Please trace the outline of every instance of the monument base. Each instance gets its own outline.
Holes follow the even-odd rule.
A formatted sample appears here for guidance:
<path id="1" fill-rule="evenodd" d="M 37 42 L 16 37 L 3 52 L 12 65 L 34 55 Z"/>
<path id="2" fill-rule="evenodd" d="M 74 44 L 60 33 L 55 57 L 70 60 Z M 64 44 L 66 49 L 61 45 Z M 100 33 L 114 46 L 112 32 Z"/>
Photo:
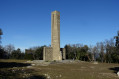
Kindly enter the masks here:
<path id="1" fill-rule="evenodd" d="M 51 47 L 44 47 L 43 50 L 43 60 L 46 61 L 60 61 L 66 59 L 65 56 L 65 52 L 64 48 L 61 48 L 61 52 L 60 50 L 59 55 L 57 59 L 53 58 L 53 48 Z"/>

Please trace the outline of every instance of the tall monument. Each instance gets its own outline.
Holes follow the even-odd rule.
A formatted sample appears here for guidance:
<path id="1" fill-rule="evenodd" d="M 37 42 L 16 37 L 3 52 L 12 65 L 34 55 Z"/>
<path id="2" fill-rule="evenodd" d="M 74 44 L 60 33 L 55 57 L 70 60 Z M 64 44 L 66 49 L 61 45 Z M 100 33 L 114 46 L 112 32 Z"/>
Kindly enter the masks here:
<path id="1" fill-rule="evenodd" d="M 65 59 L 65 55 L 64 57 L 65 53 L 65 49 L 63 47 L 61 52 L 60 50 L 60 12 L 56 11 L 53 11 L 51 14 L 51 47 L 44 47 L 43 52 L 43 60 L 47 61 L 60 60 Z"/>
<path id="2" fill-rule="evenodd" d="M 53 60 L 61 60 L 61 56 L 60 47 L 60 12 L 56 11 L 53 11 L 51 15 L 51 46 L 53 49 Z"/>

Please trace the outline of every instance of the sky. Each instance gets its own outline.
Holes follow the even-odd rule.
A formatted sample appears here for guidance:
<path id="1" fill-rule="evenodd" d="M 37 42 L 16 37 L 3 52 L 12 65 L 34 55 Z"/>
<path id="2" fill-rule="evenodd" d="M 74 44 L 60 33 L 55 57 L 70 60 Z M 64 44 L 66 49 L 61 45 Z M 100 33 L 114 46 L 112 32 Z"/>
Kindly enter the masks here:
<path id="1" fill-rule="evenodd" d="M 116 34 L 117 36 L 117 32 L 119 29 L 119 0 L 0 0 L 0 28 L 1 28 L 3 32 L 2 39 L 2 45 L 5 46 L 9 44 L 13 44 L 16 48 L 20 48 L 23 50 L 27 48 L 33 47 L 35 46 L 50 45 L 51 43 L 51 12 L 55 10 L 60 11 L 60 46 L 63 47 L 67 44 L 77 44 L 77 43 L 89 45 L 94 45 L 98 42 L 101 42 L 107 39 L 113 38 Z"/>

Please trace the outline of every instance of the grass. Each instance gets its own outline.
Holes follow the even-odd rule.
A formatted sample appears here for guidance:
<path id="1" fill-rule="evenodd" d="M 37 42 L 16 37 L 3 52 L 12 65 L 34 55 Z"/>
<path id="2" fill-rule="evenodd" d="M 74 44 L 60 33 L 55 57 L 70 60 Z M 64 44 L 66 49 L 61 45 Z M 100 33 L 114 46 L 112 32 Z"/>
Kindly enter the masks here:
<path id="1" fill-rule="evenodd" d="M 82 62 L 76 63 L 60 64 L 51 64 L 48 66 L 38 66 L 28 67 L 30 68 L 26 67 L 31 65 L 27 63 L 22 63 L 28 60 L 0 60 L 0 64 L 2 63 L 4 65 L 6 62 L 8 65 L 12 64 L 12 66 L 2 67 L 0 66 L 0 79 L 48 79 L 46 78 L 53 79 L 117 79 L 119 78 L 116 74 L 116 73 L 119 69 L 119 64 L 114 64 L 110 63 L 112 64 L 104 63 L 94 64 L 90 62 Z M 13 63 L 14 61 L 14 65 Z"/>

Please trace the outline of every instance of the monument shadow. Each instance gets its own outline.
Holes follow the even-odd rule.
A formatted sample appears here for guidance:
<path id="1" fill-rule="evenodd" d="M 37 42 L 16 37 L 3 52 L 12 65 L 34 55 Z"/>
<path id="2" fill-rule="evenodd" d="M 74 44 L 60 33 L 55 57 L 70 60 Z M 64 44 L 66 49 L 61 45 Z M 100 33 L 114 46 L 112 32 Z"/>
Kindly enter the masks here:
<path id="1" fill-rule="evenodd" d="M 114 71 L 114 73 L 117 73 L 119 71 L 119 67 L 112 67 L 114 68 L 109 68 L 109 69 Z"/>
<path id="2" fill-rule="evenodd" d="M 43 75 L 36 75 L 31 73 L 36 72 L 38 72 L 33 69 L 25 68 L 26 69 L 20 68 L 18 67 L 24 67 L 31 66 L 31 64 L 29 63 L 24 63 L 10 62 L 0 62 L 0 79 L 45 79 L 47 78 Z M 27 75 L 28 74 L 32 74 L 30 76 L 23 78 L 22 76 L 26 74 Z M 17 68 L 14 68 L 15 67 Z"/>
<path id="3" fill-rule="evenodd" d="M 31 64 L 29 63 L 23 63 L 11 62 L 0 62 L 0 68 L 9 68 L 18 67 L 22 67 L 31 66 Z"/>

